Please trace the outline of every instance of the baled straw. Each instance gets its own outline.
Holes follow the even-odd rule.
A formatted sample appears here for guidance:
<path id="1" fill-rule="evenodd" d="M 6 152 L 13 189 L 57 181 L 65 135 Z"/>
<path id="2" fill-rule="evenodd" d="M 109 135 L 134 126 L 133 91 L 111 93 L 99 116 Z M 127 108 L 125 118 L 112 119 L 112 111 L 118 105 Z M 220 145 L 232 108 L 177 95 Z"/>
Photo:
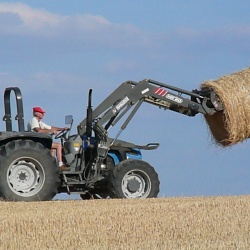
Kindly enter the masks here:
<path id="1" fill-rule="evenodd" d="M 205 115 L 206 121 L 215 140 L 215 142 L 224 147 L 232 145 L 242 141 L 250 137 L 250 67 L 241 71 L 234 73 L 230 75 L 224 76 L 216 80 L 212 80 L 205 82 L 201 84 L 201 88 L 212 88 L 217 95 L 224 106 L 224 110 L 218 112 L 213 115 Z"/>

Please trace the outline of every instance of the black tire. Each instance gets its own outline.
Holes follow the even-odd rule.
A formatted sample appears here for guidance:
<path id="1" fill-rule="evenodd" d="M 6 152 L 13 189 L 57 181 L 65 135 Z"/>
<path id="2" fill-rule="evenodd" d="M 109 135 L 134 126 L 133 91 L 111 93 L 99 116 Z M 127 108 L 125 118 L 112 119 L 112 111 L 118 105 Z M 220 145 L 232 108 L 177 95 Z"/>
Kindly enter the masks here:
<path id="1" fill-rule="evenodd" d="M 51 156 L 50 150 L 42 146 L 42 144 L 29 140 L 16 140 L 8 143 L 0 148 L 0 194 L 5 200 L 14 201 L 40 201 L 51 200 L 56 195 L 58 187 L 60 183 L 59 174 L 59 169 L 57 166 L 55 158 Z"/>
<path id="2" fill-rule="evenodd" d="M 110 179 L 111 185 L 111 190 L 110 194 L 112 198 L 153 198 L 158 196 L 159 190 L 160 182 L 158 178 L 158 175 L 150 164 L 141 160 L 133 159 L 128 159 L 119 163 L 114 169 Z"/>

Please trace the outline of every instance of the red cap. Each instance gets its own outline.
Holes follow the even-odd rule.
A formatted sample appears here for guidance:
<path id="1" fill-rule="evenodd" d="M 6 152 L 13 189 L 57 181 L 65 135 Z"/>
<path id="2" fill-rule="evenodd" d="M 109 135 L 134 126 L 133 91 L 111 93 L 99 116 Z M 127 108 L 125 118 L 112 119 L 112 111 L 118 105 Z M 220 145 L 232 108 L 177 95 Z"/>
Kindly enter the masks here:
<path id="1" fill-rule="evenodd" d="M 41 107 L 33 107 L 33 112 L 45 113 L 45 109 L 44 111 Z"/>

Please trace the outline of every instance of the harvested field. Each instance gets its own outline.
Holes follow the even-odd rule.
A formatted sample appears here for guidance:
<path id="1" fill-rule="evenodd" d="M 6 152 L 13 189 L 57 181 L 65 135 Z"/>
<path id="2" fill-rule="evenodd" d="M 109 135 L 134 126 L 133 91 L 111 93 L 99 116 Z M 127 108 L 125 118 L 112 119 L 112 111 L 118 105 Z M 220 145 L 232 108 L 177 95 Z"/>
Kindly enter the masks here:
<path id="1" fill-rule="evenodd" d="M 216 80 L 212 80 L 205 82 L 201 84 L 201 88 L 212 88 L 217 95 L 224 106 L 224 110 L 219 112 L 215 113 L 215 115 L 205 115 L 205 118 L 210 129 L 212 135 L 215 141 L 218 145 L 225 146 L 230 146 L 240 142 L 250 137 L 250 71 L 250 67 L 241 71 L 236 72 L 232 74 L 221 77 Z"/>
<path id="2" fill-rule="evenodd" d="M 142 200 L 136 199 L 115 199 L 80 201 L 58 201 L 23 203 L 1 202 L 1 222 L 0 243 L 1 249 L 96 249 L 151 249 L 246 249 L 250 249 L 250 196 L 223 197 L 163 198 Z"/>

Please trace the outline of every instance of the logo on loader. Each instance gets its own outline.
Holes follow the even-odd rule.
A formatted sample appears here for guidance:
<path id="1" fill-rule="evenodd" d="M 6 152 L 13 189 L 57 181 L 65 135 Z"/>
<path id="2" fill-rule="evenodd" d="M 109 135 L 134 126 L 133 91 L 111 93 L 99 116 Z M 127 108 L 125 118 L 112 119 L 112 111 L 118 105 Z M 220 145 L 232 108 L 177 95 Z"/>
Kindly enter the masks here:
<path id="1" fill-rule="evenodd" d="M 112 110 L 113 114 L 115 114 L 122 108 L 123 108 L 130 99 L 126 96 L 126 97 L 121 100 Z"/>
<path id="2" fill-rule="evenodd" d="M 169 94 L 168 93 L 165 97 L 168 99 L 173 101 L 177 103 L 182 103 L 183 101 L 184 100 L 176 96 Z"/>
<path id="3" fill-rule="evenodd" d="M 157 88 L 154 90 L 154 94 L 155 93 L 161 96 L 165 96 L 166 95 L 168 91 L 161 88 Z"/>
<path id="4" fill-rule="evenodd" d="M 168 91 L 161 88 L 157 88 L 154 90 L 154 94 L 155 93 L 163 97 L 165 96 L 168 99 L 173 101 L 177 103 L 182 103 L 183 101 L 183 99 L 169 93 L 168 92 Z"/>

